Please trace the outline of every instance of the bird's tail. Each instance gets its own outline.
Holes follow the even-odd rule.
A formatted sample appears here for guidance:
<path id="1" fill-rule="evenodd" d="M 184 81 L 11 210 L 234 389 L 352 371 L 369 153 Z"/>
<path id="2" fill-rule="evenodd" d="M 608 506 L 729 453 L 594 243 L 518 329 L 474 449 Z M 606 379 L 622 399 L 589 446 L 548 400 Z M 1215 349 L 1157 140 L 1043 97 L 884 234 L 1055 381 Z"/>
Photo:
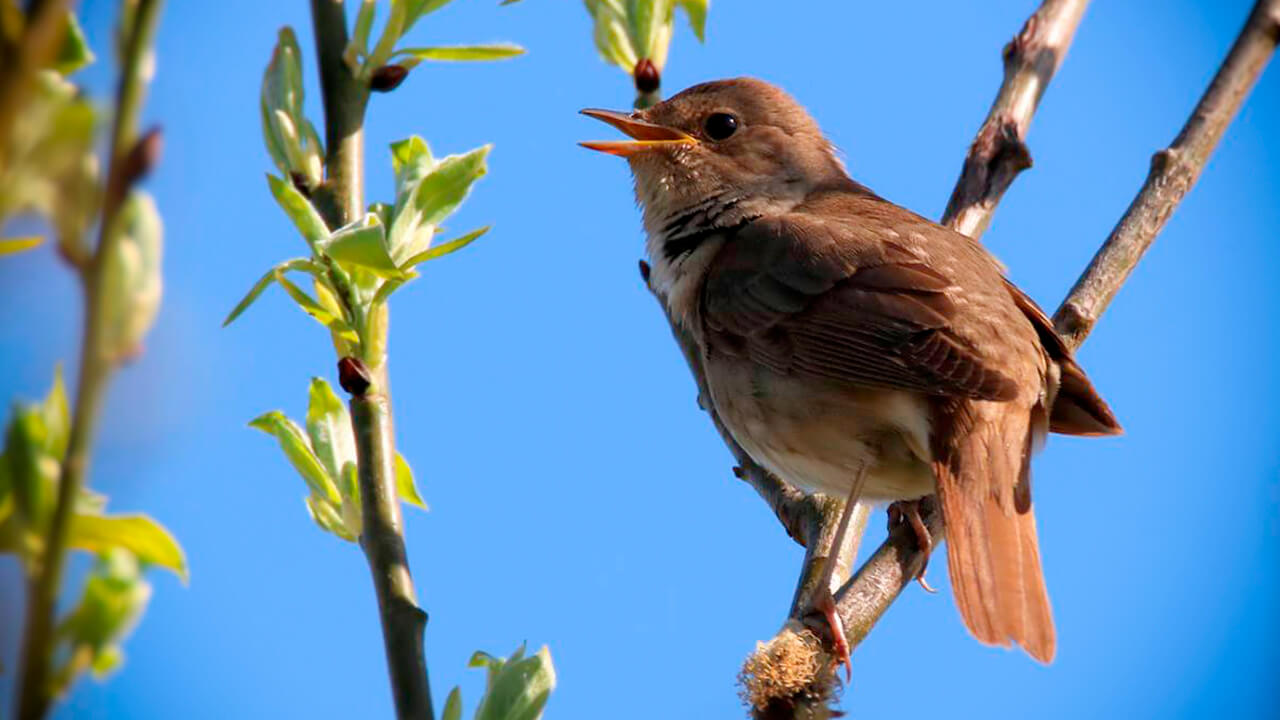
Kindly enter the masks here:
<path id="1" fill-rule="evenodd" d="M 994 645 L 1018 644 L 1037 660 L 1049 663 L 1055 654 L 1056 639 L 1051 609 L 1044 581 L 1031 502 L 1030 458 L 1036 434 L 1042 433 L 1049 423 L 1040 405 L 1031 412 L 1013 410 L 1010 405 L 969 400 L 948 415 L 952 428 L 935 436 L 947 437 L 945 446 L 935 448 L 934 468 L 946 526 L 949 568 L 955 599 L 966 626 L 982 642 Z"/>

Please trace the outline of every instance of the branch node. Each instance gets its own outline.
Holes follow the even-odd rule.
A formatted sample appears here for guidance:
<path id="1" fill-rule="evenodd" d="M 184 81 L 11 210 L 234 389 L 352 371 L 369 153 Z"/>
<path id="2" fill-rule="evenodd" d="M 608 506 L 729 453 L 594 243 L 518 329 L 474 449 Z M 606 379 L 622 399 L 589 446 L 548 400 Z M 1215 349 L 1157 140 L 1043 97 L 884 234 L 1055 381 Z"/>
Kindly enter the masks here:
<path id="1" fill-rule="evenodd" d="M 796 712 L 801 706 L 815 710 L 813 717 L 830 717 L 829 703 L 832 699 L 834 673 L 828 672 L 832 660 L 824 653 L 821 643 L 813 633 L 794 620 L 790 620 L 777 635 L 766 642 L 757 643 L 756 649 L 745 661 L 738 677 L 741 699 L 750 708 L 754 718 L 785 718 L 797 717 Z M 821 714 L 820 708 L 829 714 Z"/>
<path id="2" fill-rule="evenodd" d="M 363 397 L 372 383 L 370 371 L 363 361 L 354 357 L 348 356 L 340 359 L 338 363 L 339 381 L 342 388 L 354 397 Z"/>

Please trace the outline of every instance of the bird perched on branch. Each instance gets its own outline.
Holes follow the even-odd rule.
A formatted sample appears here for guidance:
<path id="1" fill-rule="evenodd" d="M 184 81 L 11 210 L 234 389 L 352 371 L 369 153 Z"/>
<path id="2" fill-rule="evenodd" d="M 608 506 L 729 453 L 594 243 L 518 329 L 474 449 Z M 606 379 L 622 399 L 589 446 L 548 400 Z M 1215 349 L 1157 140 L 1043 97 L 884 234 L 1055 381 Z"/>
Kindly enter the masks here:
<path id="1" fill-rule="evenodd" d="M 761 80 L 742 78 L 700 84 L 639 112 L 582 111 L 619 129 L 631 139 L 582 145 L 629 160 L 643 214 L 652 283 L 672 319 L 695 339 L 714 409 L 734 438 L 757 463 L 796 487 L 847 498 L 841 535 L 855 500 L 899 502 L 894 508 L 913 520 L 922 550 L 932 545 L 913 501 L 937 493 L 945 521 L 950 572 L 956 603 L 969 630 L 984 644 L 1018 645 L 1043 663 L 1053 659 L 1056 640 L 1032 510 L 1029 458 L 1048 432 L 1078 435 L 1117 435 L 1120 426 L 1037 305 L 1004 277 L 1001 265 L 978 242 L 883 199 L 850 178 L 814 119 L 785 92 Z M 830 567 L 810 605 L 830 622 L 837 658 L 848 667 L 848 649 L 830 590 Z"/>

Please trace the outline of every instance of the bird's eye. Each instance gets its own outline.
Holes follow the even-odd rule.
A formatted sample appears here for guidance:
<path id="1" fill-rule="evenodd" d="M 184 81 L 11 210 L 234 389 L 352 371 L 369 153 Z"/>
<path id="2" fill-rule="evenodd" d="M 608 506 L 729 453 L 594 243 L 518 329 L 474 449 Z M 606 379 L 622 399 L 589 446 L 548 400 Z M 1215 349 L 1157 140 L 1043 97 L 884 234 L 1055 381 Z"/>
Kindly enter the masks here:
<path id="1" fill-rule="evenodd" d="M 704 124 L 704 129 L 708 137 L 713 140 L 718 141 L 725 140 L 735 133 L 739 124 L 737 119 L 732 115 L 725 113 L 714 113 L 708 116 Z"/>

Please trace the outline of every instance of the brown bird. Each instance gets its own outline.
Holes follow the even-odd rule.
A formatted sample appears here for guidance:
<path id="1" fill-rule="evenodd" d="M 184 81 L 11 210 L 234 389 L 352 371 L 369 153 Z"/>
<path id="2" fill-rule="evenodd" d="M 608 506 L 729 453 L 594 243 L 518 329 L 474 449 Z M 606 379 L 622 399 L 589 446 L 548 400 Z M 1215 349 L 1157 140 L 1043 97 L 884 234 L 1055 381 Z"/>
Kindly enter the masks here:
<path id="1" fill-rule="evenodd" d="M 736 441 L 762 466 L 798 488 L 847 497 L 845 523 L 854 501 L 912 501 L 938 493 L 947 530 L 948 560 L 955 599 L 966 626 L 982 643 L 1019 646 L 1044 663 L 1053 659 L 1056 641 L 1031 502 L 1030 457 L 1048 432 L 1081 435 L 1117 435 L 1121 428 L 1038 306 L 1004 277 L 1001 264 L 976 241 L 898 206 L 852 180 L 813 118 L 784 91 L 760 80 L 741 78 L 696 85 L 646 110 L 630 113 L 583 110 L 630 135 L 631 141 L 582 143 L 585 147 L 628 158 L 643 213 L 652 282 L 673 318 L 696 339 L 714 408 Z M 827 577 L 812 605 L 830 621 L 840 663 L 849 662 Z M 923 548 L 932 543 L 913 504 L 899 504 L 915 524 Z"/>

